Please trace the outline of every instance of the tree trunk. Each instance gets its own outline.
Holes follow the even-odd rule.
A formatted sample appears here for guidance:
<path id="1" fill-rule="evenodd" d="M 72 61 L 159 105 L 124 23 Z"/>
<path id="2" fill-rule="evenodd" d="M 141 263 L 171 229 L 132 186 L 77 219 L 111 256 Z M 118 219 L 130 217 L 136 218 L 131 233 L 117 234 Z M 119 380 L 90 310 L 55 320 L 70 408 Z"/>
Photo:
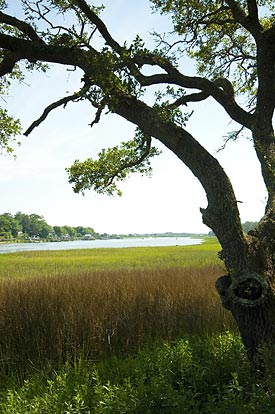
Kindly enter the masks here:
<path id="1" fill-rule="evenodd" d="M 272 289 L 261 275 L 252 272 L 244 275 L 237 281 L 232 280 L 232 277 L 226 275 L 219 278 L 216 283 L 216 287 L 221 298 L 224 307 L 230 310 L 236 322 L 244 344 L 248 352 L 249 359 L 253 361 L 260 346 L 264 344 L 275 343 L 275 304 L 274 295 Z"/>
<path id="2" fill-rule="evenodd" d="M 275 271 L 275 227 L 274 212 L 270 206 L 256 230 L 247 235 L 242 230 L 237 203 L 230 181 L 216 159 L 209 154 L 188 132 L 174 125 L 163 122 L 156 112 L 143 103 L 127 98 L 119 102 L 115 111 L 128 120 L 137 124 L 149 135 L 154 136 L 173 152 L 185 163 L 199 180 L 206 191 L 208 205 L 206 209 L 201 209 L 203 222 L 212 229 L 218 238 L 223 249 L 220 255 L 226 267 L 228 274 L 218 279 L 216 286 L 224 306 L 231 311 L 239 329 L 244 344 L 248 351 L 249 357 L 252 361 L 260 345 L 264 343 L 275 342 L 275 297 L 273 291 L 273 283 Z M 271 176 L 268 169 L 267 179 Z M 270 201 L 269 206 L 274 205 Z M 136 106 L 137 110 L 133 110 Z"/>
<path id="3" fill-rule="evenodd" d="M 273 214 L 266 214 L 259 224 L 258 227 L 247 235 L 248 247 L 248 266 L 246 271 L 241 274 L 235 274 L 232 272 L 219 278 L 216 283 L 216 286 L 224 307 L 230 310 L 237 324 L 244 344 L 248 352 L 248 356 L 251 362 L 258 361 L 258 350 L 263 344 L 275 344 L 275 301 L 274 286 L 275 264 L 275 236 Z M 226 255 L 226 246 L 224 246 L 222 254 Z"/>
<path id="4" fill-rule="evenodd" d="M 244 255 L 236 251 L 236 255 L 244 265 L 237 268 L 229 268 L 232 240 L 224 244 L 224 239 L 220 241 L 223 249 L 222 254 L 228 274 L 218 279 L 216 286 L 224 307 L 230 310 L 237 324 L 244 344 L 248 351 L 248 355 L 251 361 L 258 359 L 257 351 L 262 344 L 275 344 L 275 179 L 275 139 L 272 121 L 273 111 L 268 111 L 267 107 L 258 103 L 255 118 L 255 123 L 252 131 L 255 149 L 261 166 L 263 178 L 267 189 L 268 197 L 265 214 L 255 229 L 245 236 L 246 244 L 245 260 L 243 259 Z M 258 93 L 258 101 L 262 101 L 269 102 L 267 95 L 274 88 L 270 87 L 267 91 L 263 88 Z M 270 99 L 275 99 L 272 92 Z M 269 107 L 274 108 L 270 103 Z"/>

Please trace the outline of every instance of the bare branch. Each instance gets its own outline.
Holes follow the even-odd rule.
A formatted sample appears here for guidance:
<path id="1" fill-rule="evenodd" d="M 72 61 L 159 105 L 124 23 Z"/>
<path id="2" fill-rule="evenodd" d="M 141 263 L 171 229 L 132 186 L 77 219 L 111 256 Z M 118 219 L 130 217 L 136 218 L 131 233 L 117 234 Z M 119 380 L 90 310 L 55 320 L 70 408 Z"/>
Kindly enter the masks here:
<path id="1" fill-rule="evenodd" d="M 86 2 L 85 0 L 75 0 L 75 2 L 83 13 L 84 13 L 91 22 L 95 25 L 106 42 L 107 45 L 111 46 L 114 50 L 120 54 L 121 52 L 125 50 L 125 49 L 120 46 L 118 42 L 115 41 L 109 32 L 105 24 L 104 23 L 89 6 Z"/>
<path id="2" fill-rule="evenodd" d="M 23 135 L 27 136 L 32 132 L 34 128 L 39 126 L 46 118 L 51 111 L 63 105 L 65 107 L 69 101 L 77 101 L 84 98 L 83 97 L 83 96 L 87 90 L 86 86 L 85 88 L 84 88 L 80 91 L 72 95 L 67 96 L 53 103 L 46 107 L 41 116 L 31 124 L 31 126 L 25 131 Z"/>
<path id="3" fill-rule="evenodd" d="M 226 93 L 228 97 L 233 98 L 234 98 L 234 89 L 232 83 L 227 79 L 223 77 L 220 77 L 214 81 L 214 84 L 220 88 Z"/>
<path id="4" fill-rule="evenodd" d="M 218 153 L 224 150 L 229 142 L 235 142 L 242 134 L 245 129 L 245 128 L 243 125 L 239 130 L 235 131 L 233 131 L 227 134 L 224 138 L 222 146 L 216 151 Z"/>
<path id="5" fill-rule="evenodd" d="M 193 89 L 197 89 L 205 94 L 213 97 L 217 102 L 221 104 L 228 114 L 237 122 L 244 125 L 251 130 L 253 120 L 253 116 L 238 105 L 234 98 L 234 92 L 232 84 L 226 78 L 219 78 L 213 82 L 205 78 L 190 76 L 186 76 L 182 74 L 167 61 L 163 63 L 164 58 L 160 57 L 160 66 L 168 69 L 169 73 L 152 75 L 147 76 L 143 75 L 139 79 L 142 86 L 147 86 L 164 83 L 165 84 L 170 83 L 184 88 Z M 154 60 L 152 56 L 148 59 L 151 64 Z M 155 65 L 157 62 L 157 58 L 155 57 Z M 143 58 L 143 63 L 145 63 L 144 56 Z M 199 94 L 199 98 L 203 97 Z"/>
<path id="6" fill-rule="evenodd" d="M 103 110 L 105 106 L 106 105 L 99 105 L 101 106 L 97 109 L 96 114 L 94 119 L 91 123 L 91 125 L 90 123 L 91 128 L 100 121 Z"/>
<path id="7" fill-rule="evenodd" d="M 164 46 L 166 51 L 169 52 L 177 45 L 185 43 L 184 40 L 178 40 L 174 42 L 171 45 L 165 38 L 167 33 L 161 34 L 154 31 L 149 34 L 153 36 L 156 43 L 156 47 L 158 48 L 162 46 Z"/>
<path id="8" fill-rule="evenodd" d="M 74 48 L 66 46 L 44 44 L 41 48 L 41 42 L 27 40 L 0 33 L 0 48 L 19 54 L 21 59 L 26 59 L 30 62 L 42 61 L 49 63 L 56 63 L 64 65 L 70 65 L 74 67 L 79 67 L 85 71 L 90 66 L 92 61 L 98 57 L 98 52 L 91 48 L 89 52 L 82 49 Z"/>
<path id="9" fill-rule="evenodd" d="M 187 103 L 192 102 L 199 102 L 206 99 L 211 95 L 203 92 L 198 92 L 200 93 L 195 93 L 187 95 L 185 95 L 179 98 L 175 101 L 166 107 L 169 109 L 174 109 L 182 105 L 187 105 Z"/>

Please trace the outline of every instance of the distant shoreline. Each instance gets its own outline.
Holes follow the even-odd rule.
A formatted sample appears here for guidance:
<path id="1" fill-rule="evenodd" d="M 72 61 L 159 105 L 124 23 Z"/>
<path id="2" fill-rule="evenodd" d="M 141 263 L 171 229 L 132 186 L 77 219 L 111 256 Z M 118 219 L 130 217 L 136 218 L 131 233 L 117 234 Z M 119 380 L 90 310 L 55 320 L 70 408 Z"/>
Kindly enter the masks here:
<path id="1" fill-rule="evenodd" d="M 99 240 L 83 240 L 60 242 L 49 242 L 27 243 L 14 243 L 0 244 L 0 254 L 2 254 L 29 251 L 54 250 L 64 250 L 87 249 L 112 249 L 128 248 L 151 247 L 161 247 L 184 246 L 201 244 L 205 238 L 179 237 L 148 237 L 139 238 L 134 238 L 117 239 Z"/>
<path id="2" fill-rule="evenodd" d="M 104 236 L 97 238 L 92 238 L 88 239 L 84 238 L 79 239 L 79 238 L 54 239 L 41 239 L 37 238 L 29 239 L 22 239 L 16 238 L 18 239 L 1 240 L 0 244 L 16 244 L 27 243 L 31 244 L 36 243 L 51 243 L 62 242 L 87 241 L 112 240 L 142 239 L 157 238 L 183 238 L 187 237 L 195 239 L 201 239 L 207 237 L 207 234 L 201 233 L 177 233 L 168 232 L 164 233 L 151 233 L 139 234 L 135 233 L 123 234 L 111 234 L 113 235 L 105 234 Z"/>

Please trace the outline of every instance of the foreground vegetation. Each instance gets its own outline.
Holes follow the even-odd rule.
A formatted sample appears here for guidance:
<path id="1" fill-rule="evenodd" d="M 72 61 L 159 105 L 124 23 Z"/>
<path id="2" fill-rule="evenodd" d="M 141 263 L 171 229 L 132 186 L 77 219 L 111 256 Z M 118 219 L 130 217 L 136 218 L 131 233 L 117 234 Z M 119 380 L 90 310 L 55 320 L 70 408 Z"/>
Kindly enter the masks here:
<path id="1" fill-rule="evenodd" d="M 223 413 L 228 414 L 274 413 L 275 396 L 274 391 L 274 371 L 268 371 L 264 379 L 259 380 L 256 376 L 249 375 L 249 369 L 244 352 L 239 339 L 226 332 L 225 334 L 208 337 L 185 338 L 172 344 L 165 344 L 141 351 L 135 356 L 123 359 L 111 358 L 98 363 L 80 360 L 71 365 L 67 364 L 57 372 L 49 371 L 34 374 L 21 385 L 10 386 L 8 390 L 2 391 L 0 409 L 1 413 L 32 414 L 51 413 L 74 414 L 101 414 L 105 413 L 116 414 L 158 414 L 162 413 L 173 414 Z"/>
<path id="2" fill-rule="evenodd" d="M 218 246 L 214 238 L 200 246 L 86 250 L 80 251 L 30 252 L 0 255 L 0 351 L 0 413 L 57 413 L 68 414 L 89 413 L 132 414 L 171 413 L 272 413 L 274 405 L 274 360 L 271 352 L 264 351 L 263 358 L 268 359 L 268 369 L 261 379 L 249 371 L 246 355 L 229 314 L 221 306 L 214 288 L 214 280 L 223 271 L 216 257 Z"/>
<path id="3" fill-rule="evenodd" d="M 30 361 L 39 367 L 49 362 L 56 365 L 78 357 L 97 359 L 112 355 L 131 355 L 144 345 L 159 340 L 173 340 L 185 334 L 191 334 L 199 332 L 216 333 L 232 327 L 233 323 L 228 313 L 222 309 L 214 288 L 214 283 L 221 270 L 216 257 L 217 244 L 212 242 L 199 247 L 193 246 L 186 247 L 111 249 L 95 249 L 63 251 L 23 252 L 1 256 L 0 303 L 0 324 L 1 334 L 0 339 L 1 359 L 9 371 L 14 366 L 24 371 Z"/>
<path id="4" fill-rule="evenodd" d="M 267 370 L 264 377 L 259 378 L 256 373 L 250 373 L 245 353 L 238 337 L 228 333 L 207 337 L 186 337 L 173 343 L 165 343 L 139 351 L 137 355 L 126 358 L 111 357 L 98 362 L 80 359 L 71 364 L 67 363 L 55 371 L 49 368 L 42 371 L 33 370 L 32 375 L 26 376 L 23 382 L 14 377 L 10 379 L 10 383 L 3 387 L 0 396 L 0 413 L 7 414 L 117 414 L 202 414 L 273 414 L 275 402 L 274 365 L 274 352 L 270 351 L 264 354 L 267 364 Z"/>

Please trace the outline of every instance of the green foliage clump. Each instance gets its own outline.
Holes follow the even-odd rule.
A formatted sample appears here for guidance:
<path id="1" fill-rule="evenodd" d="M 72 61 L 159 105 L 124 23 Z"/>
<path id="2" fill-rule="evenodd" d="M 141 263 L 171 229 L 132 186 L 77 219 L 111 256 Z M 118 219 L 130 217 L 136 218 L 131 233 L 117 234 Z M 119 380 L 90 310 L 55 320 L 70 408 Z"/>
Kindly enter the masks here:
<path id="1" fill-rule="evenodd" d="M 186 53 L 197 62 L 197 66 L 198 74 L 209 76 L 210 79 L 216 79 L 220 77 L 231 77 L 237 93 L 249 93 L 254 97 L 257 87 L 256 48 L 251 33 L 239 24 L 234 17 L 232 11 L 227 3 L 217 0 L 214 1 L 210 0 L 178 0 L 174 1 L 170 0 L 150 0 L 153 4 L 154 9 L 164 14 L 170 14 L 172 18 L 175 33 L 180 36 L 180 47 L 178 51 L 184 54 Z M 264 1 L 256 3 L 263 17 L 259 20 L 265 29 L 274 25 L 274 14 L 266 15 L 268 11 L 274 11 L 274 1 Z M 242 7 L 245 12 L 247 12 L 247 2 L 240 2 L 236 7 Z"/>
<path id="2" fill-rule="evenodd" d="M 129 173 L 139 172 L 140 174 L 150 176 L 152 171 L 150 164 L 150 159 L 161 152 L 154 147 L 151 147 L 151 138 L 146 136 L 139 130 L 137 130 L 134 139 L 130 141 L 124 142 L 119 146 L 113 147 L 106 150 L 104 148 L 98 155 L 98 159 L 94 160 L 90 158 L 82 162 L 76 160 L 72 166 L 66 169 L 69 174 L 69 182 L 74 184 L 74 192 L 78 193 L 93 188 L 96 192 L 111 195 L 116 194 L 121 196 L 121 192 L 117 187 L 117 182 L 125 180 Z"/>
<path id="3" fill-rule="evenodd" d="M 46 369 L 42 372 L 29 373 L 28 377 L 22 380 L 14 379 L 14 384 L 7 389 L 2 387 L 0 397 L 0 413 L 11 414 L 53 414 L 105 414 L 172 414 L 227 414 L 238 413 L 251 414 L 255 413 L 272 414 L 274 406 L 274 369 L 270 367 L 262 379 L 251 373 L 240 338 L 227 332 L 211 337 L 186 337 L 172 344 L 166 343 L 142 350 L 136 356 L 129 358 L 113 358 L 100 362 L 77 360 L 71 365 L 67 363 L 57 371 Z M 265 358 L 272 358 L 272 349 L 265 353 Z M 274 356 L 272 362 L 274 367 Z"/>
<path id="4" fill-rule="evenodd" d="M 16 137 L 21 133 L 22 130 L 19 119 L 15 119 L 9 115 L 6 109 L 0 108 L 0 154 L 6 153 L 10 154 L 14 152 L 13 144 L 21 145 Z"/>

